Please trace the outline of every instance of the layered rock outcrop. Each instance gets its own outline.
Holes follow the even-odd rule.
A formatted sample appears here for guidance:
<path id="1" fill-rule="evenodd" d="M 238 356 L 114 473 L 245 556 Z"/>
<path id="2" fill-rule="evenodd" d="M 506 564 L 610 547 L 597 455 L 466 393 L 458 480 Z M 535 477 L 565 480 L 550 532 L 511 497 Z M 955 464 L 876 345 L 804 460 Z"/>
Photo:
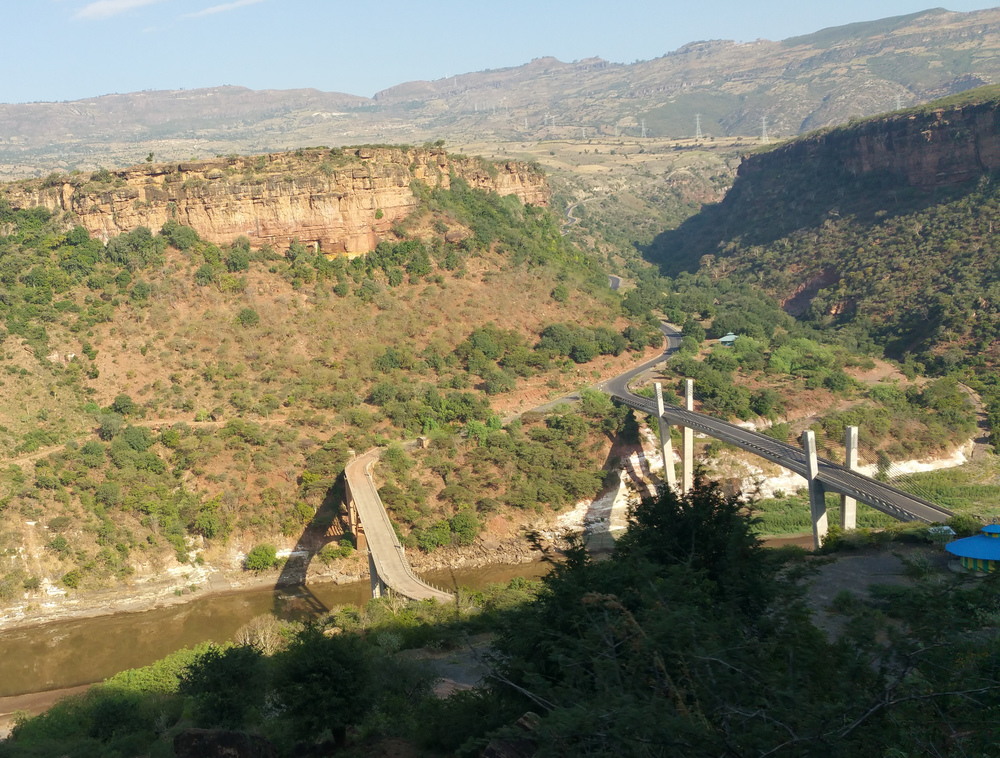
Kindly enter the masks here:
<path id="1" fill-rule="evenodd" d="M 504 195 L 514 194 L 524 203 L 548 205 L 549 189 L 543 174 L 531 165 L 514 161 L 495 164 L 475 158 L 452 158 L 440 149 L 359 148 L 350 150 L 315 149 L 253 157 L 232 157 L 193 163 L 140 165 L 116 172 L 99 172 L 91 176 L 53 176 L 43 181 L 14 183 L 2 190 L 13 209 L 39 207 L 72 214 L 92 235 L 104 239 L 144 226 L 156 231 L 170 218 L 195 229 L 207 241 L 226 245 L 245 234 L 255 247 L 267 243 L 282 251 L 295 239 L 314 246 L 326 254 L 359 254 L 368 252 L 418 205 L 411 183 L 418 181 L 432 187 L 449 188 L 453 177 L 464 179 L 471 186 Z"/>
<path id="2" fill-rule="evenodd" d="M 984 102 L 917 112 L 906 112 L 873 119 L 801 138 L 770 152 L 746 157 L 739 169 L 739 176 L 749 179 L 759 172 L 818 170 L 846 170 L 855 176 L 880 173 L 903 178 L 909 185 L 925 189 L 961 184 L 983 174 L 1000 169 L 1000 102 L 992 98 Z"/>

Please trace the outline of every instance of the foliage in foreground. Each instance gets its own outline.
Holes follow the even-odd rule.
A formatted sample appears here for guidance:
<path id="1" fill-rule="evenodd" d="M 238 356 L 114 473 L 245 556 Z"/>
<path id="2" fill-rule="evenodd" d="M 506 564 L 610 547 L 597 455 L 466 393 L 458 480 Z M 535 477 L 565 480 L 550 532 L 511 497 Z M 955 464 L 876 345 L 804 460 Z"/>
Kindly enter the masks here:
<path id="1" fill-rule="evenodd" d="M 331 637 L 313 625 L 265 655 L 253 645 L 209 649 L 185 661 L 186 672 L 139 682 L 122 701 L 109 685 L 58 705 L 49 715 L 21 722 L 0 756 L 168 754 L 171 736 L 186 725 L 225 726 L 262 732 L 287 754 L 297 744 L 329 739 L 347 743 L 348 754 L 364 754 L 376 736 L 403 736 L 435 754 L 476 755 L 491 735 L 515 733 L 509 725 L 528 709 L 540 715 L 533 737 L 542 756 L 839 756 L 992 755 L 1000 700 L 1000 647 L 995 630 L 1000 611 L 993 580 L 971 582 L 921 569 L 909 586 L 872 587 L 867 601 L 842 592 L 828 612 L 838 618 L 837 633 L 830 635 L 814 624 L 804 598 L 808 569 L 789 552 L 763 550 L 739 501 L 704 482 L 683 498 L 667 492 L 638 506 L 614 556 L 597 563 L 576 546 L 546 580 L 536 602 L 478 597 L 491 625 L 498 626 L 492 675 L 482 687 L 441 700 L 430 696 L 428 673 L 393 652 L 442 628 L 456 628 L 433 603 L 399 607 L 384 603 L 364 612 L 342 609 L 326 620 L 338 630 Z"/>
<path id="2" fill-rule="evenodd" d="M 531 709 L 543 716 L 537 734 L 543 755 L 658 755 L 713 756 L 888 755 L 952 755 L 991 754 L 1000 686 L 995 628 L 998 607 L 993 582 L 973 584 L 931 576 L 907 588 L 896 586 L 875 591 L 870 605 L 855 599 L 838 606 L 845 624 L 838 638 L 830 639 L 810 620 L 796 570 L 780 570 L 779 554 L 761 550 L 737 501 L 703 485 L 687 499 L 668 494 L 641 504 L 613 559 L 595 564 L 580 550 L 552 575 L 540 600 L 510 617 L 497 645 L 503 665 L 489 692 L 516 712 Z"/>

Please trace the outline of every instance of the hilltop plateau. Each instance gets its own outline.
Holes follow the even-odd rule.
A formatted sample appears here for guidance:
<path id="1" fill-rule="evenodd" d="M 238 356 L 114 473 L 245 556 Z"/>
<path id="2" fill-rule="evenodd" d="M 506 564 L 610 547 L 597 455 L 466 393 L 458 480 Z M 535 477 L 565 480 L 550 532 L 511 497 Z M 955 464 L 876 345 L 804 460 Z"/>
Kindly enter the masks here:
<path id="1" fill-rule="evenodd" d="M 308 90 L 256 91 L 230 86 L 191 90 L 117 94 L 64 103 L 7 104 L 0 107 L 0 178 L 43 176 L 54 170 L 88 170 L 140 161 L 150 150 L 163 160 L 190 161 L 217 155 L 281 151 L 315 144 L 340 145 L 375 139 L 384 142 L 420 142 L 445 138 L 451 142 L 564 140 L 580 137 L 693 137 L 698 114 L 706 136 L 760 135 L 765 121 L 770 135 L 789 135 L 927 101 L 997 81 L 1000 74 L 1000 9 L 955 13 L 940 9 L 840 27 L 782 41 L 737 42 L 720 40 L 693 42 L 654 60 L 622 64 L 594 58 L 566 63 L 547 56 L 517 67 L 469 73 L 439 80 L 403 83 L 366 97 Z"/>

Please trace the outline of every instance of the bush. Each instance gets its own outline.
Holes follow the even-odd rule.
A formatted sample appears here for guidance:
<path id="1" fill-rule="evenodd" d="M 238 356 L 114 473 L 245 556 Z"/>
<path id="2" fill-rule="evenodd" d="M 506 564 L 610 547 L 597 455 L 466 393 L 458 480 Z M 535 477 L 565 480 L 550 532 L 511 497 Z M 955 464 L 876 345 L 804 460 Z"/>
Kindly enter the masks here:
<path id="1" fill-rule="evenodd" d="M 478 535 L 480 528 L 479 520 L 473 510 L 462 510 L 450 519 L 450 526 L 455 535 L 455 539 L 459 545 L 467 546 L 472 544 Z"/>
<path id="2" fill-rule="evenodd" d="M 253 308 L 243 308 L 239 313 L 236 318 L 237 323 L 245 328 L 253 327 L 258 325 L 260 321 L 258 313 Z"/>
<path id="3" fill-rule="evenodd" d="M 273 567 L 277 560 L 277 550 L 275 546 L 267 543 L 254 546 L 246 557 L 244 564 L 244 568 L 249 571 L 260 573 Z"/>
<path id="4" fill-rule="evenodd" d="M 83 577 L 82 571 L 79 569 L 73 569 L 62 576 L 61 581 L 67 587 L 71 589 L 77 589 L 81 584 Z"/>

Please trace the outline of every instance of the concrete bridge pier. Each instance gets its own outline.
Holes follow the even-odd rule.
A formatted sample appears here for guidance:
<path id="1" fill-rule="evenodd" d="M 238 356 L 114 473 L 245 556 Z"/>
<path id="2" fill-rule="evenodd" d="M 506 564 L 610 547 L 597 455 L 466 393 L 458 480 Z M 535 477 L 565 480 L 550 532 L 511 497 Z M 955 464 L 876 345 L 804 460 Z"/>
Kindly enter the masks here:
<path id="1" fill-rule="evenodd" d="M 381 598 L 385 593 L 387 588 L 378 573 L 373 554 L 368 552 L 371 589 L 371 594 L 372 598 Z"/>
<path id="2" fill-rule="evenodd" d="M 660 444 L 664 465 L 664 473 L 666 484 L 671 491 L 676 491 L 677 485 L 669 423 L 664 419 L 664 406 L 661 383 L 654 383 L 656 400 L 658 426 L 660 437 Z"/>
<path id="3" fill-rule="evenodd" d="M 824 486 L 818 478 L 818 463 L 815 433 L 811 430 L 805 430 L 802 435 L 802 444 L 806 459 L 807 476 L 814 538 L 814 548 L 819 550 L 828 531 L 828 525 Z"/>
<path id="4" fill-rule="evenodd" d="M 845 434 L 845 467 L 852 471 L 858 471 L 858 453 L 859 431 L 857 426 L 847 426 Z M 852 530 L 856 529 L 857 502 L 855 498 L 842 494 L 841 499 L 840 525 L 843 530 Z"/>
<path id="5" fill-rule="evenodd" d="M 687 493 L 692 489 L 693 483 L 693 430 L 686 426 L 682 428 L 682 492 Z M 693 379 L 685 379 L 685 410 L 694 411 L 693 398 Z"/>
<path id="6" fill-rule="evenodd" d="M 356 550 L 364 552 L 368 549 L 367 541 L 364 530 L 349 483 L 345 481 L 345 505 L 347 509 L 349 530 L 355 539 L 355 546 Z"/>

